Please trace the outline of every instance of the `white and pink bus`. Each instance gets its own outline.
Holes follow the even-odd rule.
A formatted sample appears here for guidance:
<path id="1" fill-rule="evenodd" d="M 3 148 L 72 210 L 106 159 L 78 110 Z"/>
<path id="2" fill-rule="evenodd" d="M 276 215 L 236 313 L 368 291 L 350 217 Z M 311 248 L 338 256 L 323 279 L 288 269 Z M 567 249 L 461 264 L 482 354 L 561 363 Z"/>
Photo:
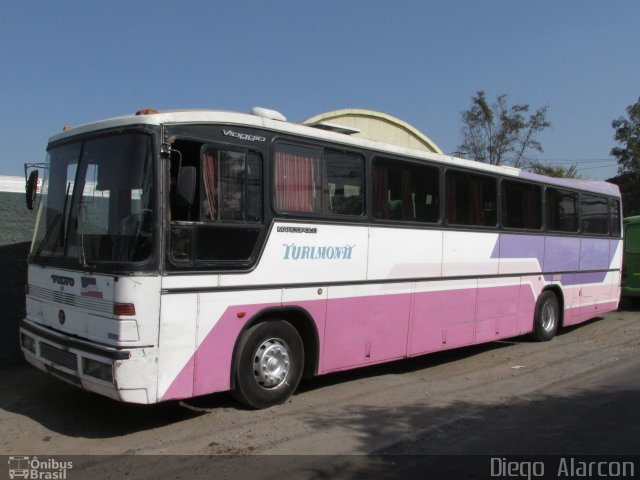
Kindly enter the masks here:
<path id="1" fill-rule="evenodd" d="M 341 133 L 287 122 L 276 112 L 260 109 L 248 114 L 213 111 L 142 112 L 68 129 L 50 139 L 44 182 L 29 261 L 25 319 L 21 322 L 20 339 L 26 361 L 74 385 L 121 401 L 146 404 L 226 391 L 251 407 L 262 408 L 282 402 L 294 393 L 302 376 L 313 376 L 526 334 L 545 342 L 562 327 L 579 323 L 617 308 L 620 290 L 621 246 L 621 207 L 618 187 L 604 182 L 549 178 L 506 167 L 499 167 L 377 142 Z"/>

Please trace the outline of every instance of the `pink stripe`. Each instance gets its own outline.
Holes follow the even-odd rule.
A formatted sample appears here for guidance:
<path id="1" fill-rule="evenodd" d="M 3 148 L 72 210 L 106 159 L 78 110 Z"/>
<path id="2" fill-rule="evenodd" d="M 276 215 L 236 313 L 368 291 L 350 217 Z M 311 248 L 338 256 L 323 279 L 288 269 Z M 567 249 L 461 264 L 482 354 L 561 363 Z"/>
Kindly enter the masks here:
<path id="1" fill-rule="evenodd" d="M 200 344 L 194 354 L 189 360 L 164 394 L 161 400 L 177 399 L 206 394 L 230 389 L 230 375 L 233 350 L 237 339 L 246 321 L 262 309 L 280 305 L 273 303 L 271 304 L 243 305 L 229 307 Z M 244 312 L 243 318 L 238 318 L 238 312 Z"/>
<path id="2" fill-rule="evenodd" d="M 305 309 L 314 321 L 317 328 L 320 344 L 319 374 L 452 348 L 516 336 L 532 331 L 535 302 L 534 294 L 529 283 L 524 283 L 519 285 L 467 289 L 358 297 L 285 303 Z M 196 351 L 163 395 L 161 400 L 176 399 L 228 390 L 230 386 L 230 375 L 233 351 L 237 338 L 248 319 L 265 308 L 280 304 L 255 304 L 229 307 L 200 344 Z M 565 325 L 572 325 L 617 308 L 617 300 L 595 306 L 576 307 L 565 311 Z M 610 299 L 611 286 L 602 286 L 598 294 Z M 240 310 L 246 313 L 241 319 L 237 314 Z"/>

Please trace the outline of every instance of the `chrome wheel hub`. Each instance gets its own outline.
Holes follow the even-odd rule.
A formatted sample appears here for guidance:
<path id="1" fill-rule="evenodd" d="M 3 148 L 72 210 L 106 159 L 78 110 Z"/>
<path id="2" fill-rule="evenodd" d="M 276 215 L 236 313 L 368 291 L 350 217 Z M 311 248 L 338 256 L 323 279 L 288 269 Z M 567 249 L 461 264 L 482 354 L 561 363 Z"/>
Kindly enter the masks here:
<path id="1" fill-rule="evenodd" d="M 554 308 L 552 304 L 547 303 L 543 306 L 542 313 L 542 328 L 548 332 L 552 330 L 555 323 L 556 317 L 556 313 Z"/>
<path id="2" fill-rule="evenodd" d="M 254 356 L 253 369 L 254 376 L 258 384 L 263 387 L 270 389 L 278 387 L 285 382 L 290 370 L 290 353 L 287 345 L 280 339 L 269 339 L 259 346 Z"/>

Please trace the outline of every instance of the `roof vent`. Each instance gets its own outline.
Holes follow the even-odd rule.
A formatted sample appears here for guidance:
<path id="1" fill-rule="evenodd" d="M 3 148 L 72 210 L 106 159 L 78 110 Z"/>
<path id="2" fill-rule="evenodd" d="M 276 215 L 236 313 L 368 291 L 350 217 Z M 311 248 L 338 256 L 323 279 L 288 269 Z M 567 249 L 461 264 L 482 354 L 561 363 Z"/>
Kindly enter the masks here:
<path id="1" fill-rule="evenodd" d="M 356 134 L 361 132 L 361 130 L 354 128 L 336 124 L 325 122 L 316 122 L 307 125 L 311 127 L 343 134 L 347 135 L 351 135 Z"/>
<path id="2" fill-rule="evenodd" d="M 287 121 L 286 117 L 279 112 L 278 111 L 261 107 L 253 107 L 250 112 L 250 114 L 257 116 L 274 120 L 286 122 Z"/>

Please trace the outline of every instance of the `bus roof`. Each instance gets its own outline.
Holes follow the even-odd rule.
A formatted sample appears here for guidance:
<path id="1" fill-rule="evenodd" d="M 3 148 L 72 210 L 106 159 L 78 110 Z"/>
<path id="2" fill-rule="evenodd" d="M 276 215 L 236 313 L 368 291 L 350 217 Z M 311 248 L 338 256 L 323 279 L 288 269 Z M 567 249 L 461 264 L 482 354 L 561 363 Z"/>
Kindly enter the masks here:
<path id="1" fill-rule="evenodd" d="M 540 175 L 509 166 L 495 166 L 471 160 L 384 143 L 295 123 L 272 119 L 257 115 L 220 110 L 172 110 L 139 115 L 133 114 L 116 117 L 89 123 L 68 129 L 51 137 L 48 142 L 57 142 L 78 135 L 95 131 L 134 125 L 163 125 L 197 123 L 218 123 L 259 128 L 342 144 L 406 156 L 418 159 L 429 160 L 443 164 L 468 168 L 489 173 L 494 173 L 564 187 L 619 197 L 620 193 L 618 186 L 604 181 L 579 179 L 557 178 Z"/>

